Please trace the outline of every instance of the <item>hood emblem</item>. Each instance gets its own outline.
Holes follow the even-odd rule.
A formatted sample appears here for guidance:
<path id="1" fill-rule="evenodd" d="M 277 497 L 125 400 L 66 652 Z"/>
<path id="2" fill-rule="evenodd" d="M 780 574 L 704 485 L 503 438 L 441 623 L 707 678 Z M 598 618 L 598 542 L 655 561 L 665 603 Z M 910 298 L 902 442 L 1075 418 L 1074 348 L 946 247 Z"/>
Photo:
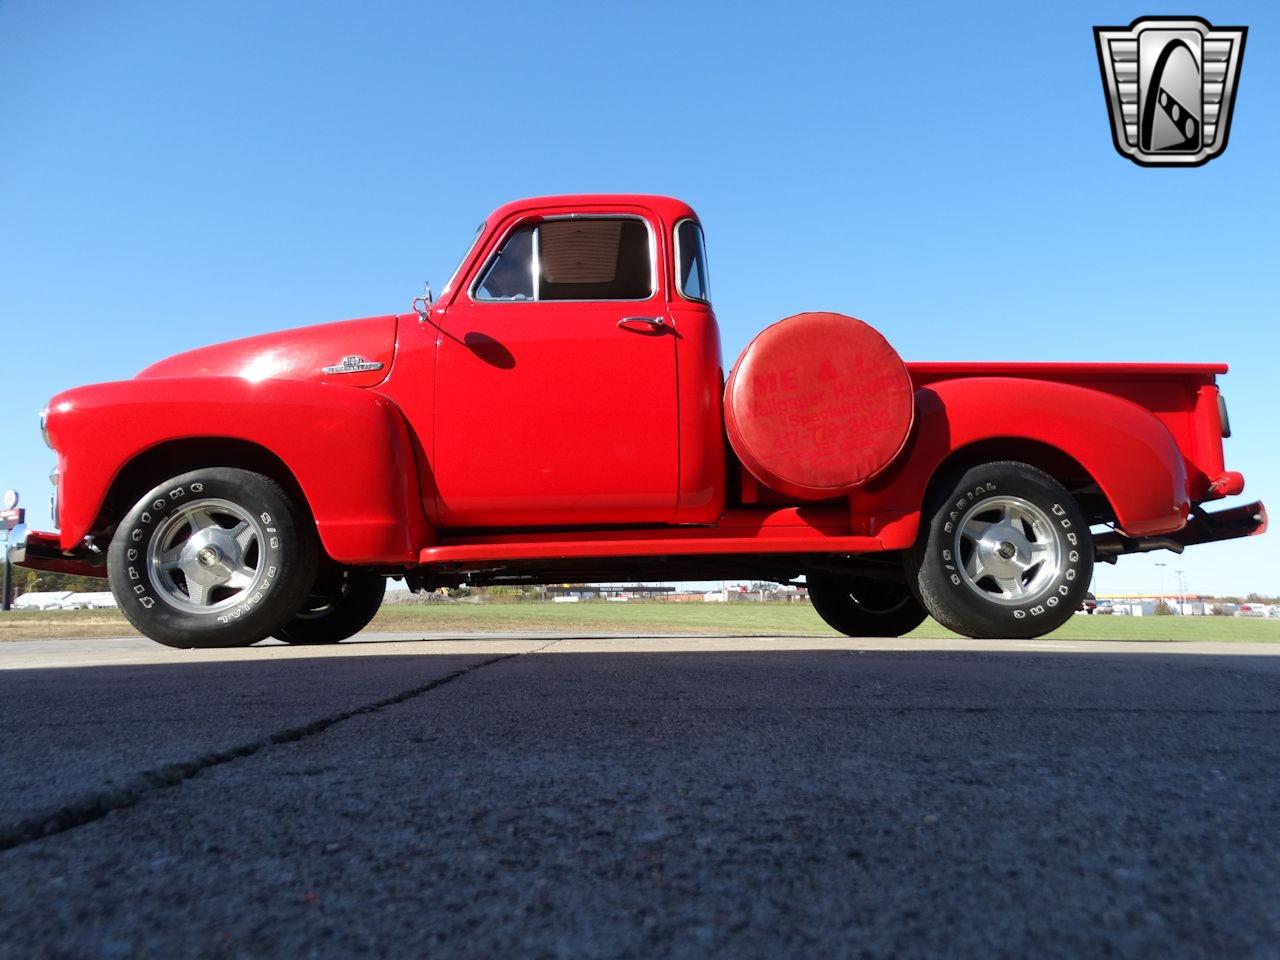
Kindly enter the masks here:
<path id="1" fill-rule="evenodd" d="M 384 364 L 380 362 L 366 360 L 360 355 L 344 356 L 338 364 L 322 368 L 322 372 L 327 375 L 344 374 L 379 370 L 383 368 Z"/>

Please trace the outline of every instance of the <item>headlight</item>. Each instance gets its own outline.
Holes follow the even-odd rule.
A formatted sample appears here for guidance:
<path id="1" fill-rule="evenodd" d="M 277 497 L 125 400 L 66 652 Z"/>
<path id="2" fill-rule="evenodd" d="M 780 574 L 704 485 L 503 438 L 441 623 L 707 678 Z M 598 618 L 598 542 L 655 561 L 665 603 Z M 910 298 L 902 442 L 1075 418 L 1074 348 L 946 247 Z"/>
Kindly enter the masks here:
<path id="1" fill-rule="evenodd" d="M 48 433 L 47 425 L 48 413 L 49 412 L 47 406 L 40 411 L 39 417 L 40 427 L 42 438 L 50 449 L 54 449 Z"/>

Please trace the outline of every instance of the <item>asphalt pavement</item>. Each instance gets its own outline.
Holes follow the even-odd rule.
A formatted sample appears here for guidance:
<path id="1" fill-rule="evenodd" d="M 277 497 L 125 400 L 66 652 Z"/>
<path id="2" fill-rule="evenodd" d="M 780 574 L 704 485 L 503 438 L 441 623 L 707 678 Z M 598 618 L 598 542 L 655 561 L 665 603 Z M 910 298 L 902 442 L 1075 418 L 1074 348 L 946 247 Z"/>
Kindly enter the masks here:
<path id="1" fill-rule="evenodd" d="M 1280 956 L 1280 645 L 913 641 L 812 638 L 435 637 L 369 634 L 335 647 L 178 652 L 138 639 L 0 643 L 0 957 L 611 957 Z"/>

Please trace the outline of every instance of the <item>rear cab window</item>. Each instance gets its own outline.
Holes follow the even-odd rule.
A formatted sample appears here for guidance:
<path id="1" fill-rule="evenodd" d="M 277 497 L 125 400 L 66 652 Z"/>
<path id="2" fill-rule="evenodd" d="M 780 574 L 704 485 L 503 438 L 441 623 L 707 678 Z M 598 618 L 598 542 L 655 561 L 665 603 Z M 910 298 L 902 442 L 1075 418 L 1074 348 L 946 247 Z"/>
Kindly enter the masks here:
<path id="1" fill-rule="evenodd" d="M 677 270 L 677 288 L 680 295 L 686 299 L 709 303 L 710 299 L 707 265 L 703 232 L 699 223 L 691 219 L 685 219 L 676 224 L 674 234 Z"/>

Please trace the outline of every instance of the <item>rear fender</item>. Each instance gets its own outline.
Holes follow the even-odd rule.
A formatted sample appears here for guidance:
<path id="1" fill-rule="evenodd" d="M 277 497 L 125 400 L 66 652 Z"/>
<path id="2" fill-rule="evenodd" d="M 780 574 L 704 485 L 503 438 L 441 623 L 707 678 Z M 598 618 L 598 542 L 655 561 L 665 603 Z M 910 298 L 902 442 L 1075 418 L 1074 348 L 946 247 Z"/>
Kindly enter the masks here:
<path id="1" fill-rule="evenodd" d="M 1185 524 L 1190 504 L 1185 463 L 1176 442 L 1166 427 L 1148 410 L 1130 401 L 1081 386 L 1048 381 L 1006 377 L 975 377 L 941 381 L 916 390 L 917 426 L 898 464 L 852 497 L 854 532 L 881 537 L 887 549 L 904 549 L 915 541 L 927 488 L 947 459 L 971 445 L 988 440 L 987 450 L 998 447 L 997 440 L 1027 441 L 1051 447 L 1078 462 L 1097 484 L 1112 506 L 1119 528 L 1135 537 L 1176 531 Z"/>
<path id="2" fill-rule="evenodd" d="M 259 446 L 283 463 L 305 499 L 326 552 L 337 562 L 356 564 L 410 564 L 434 538 L 423 514 L 413 445 L 400 410 L 385 396 L 348 386 L 298 381 L 202 377 L 142 379 L 80 387 L 52 399 L 47 426 L 60 464 L 60 544 L 71 551 L 94 529 L 115 479 L 137 458 L 177 441 L 234 440 Z M 133 498 L 146 491 L 124 491 Z"/>

